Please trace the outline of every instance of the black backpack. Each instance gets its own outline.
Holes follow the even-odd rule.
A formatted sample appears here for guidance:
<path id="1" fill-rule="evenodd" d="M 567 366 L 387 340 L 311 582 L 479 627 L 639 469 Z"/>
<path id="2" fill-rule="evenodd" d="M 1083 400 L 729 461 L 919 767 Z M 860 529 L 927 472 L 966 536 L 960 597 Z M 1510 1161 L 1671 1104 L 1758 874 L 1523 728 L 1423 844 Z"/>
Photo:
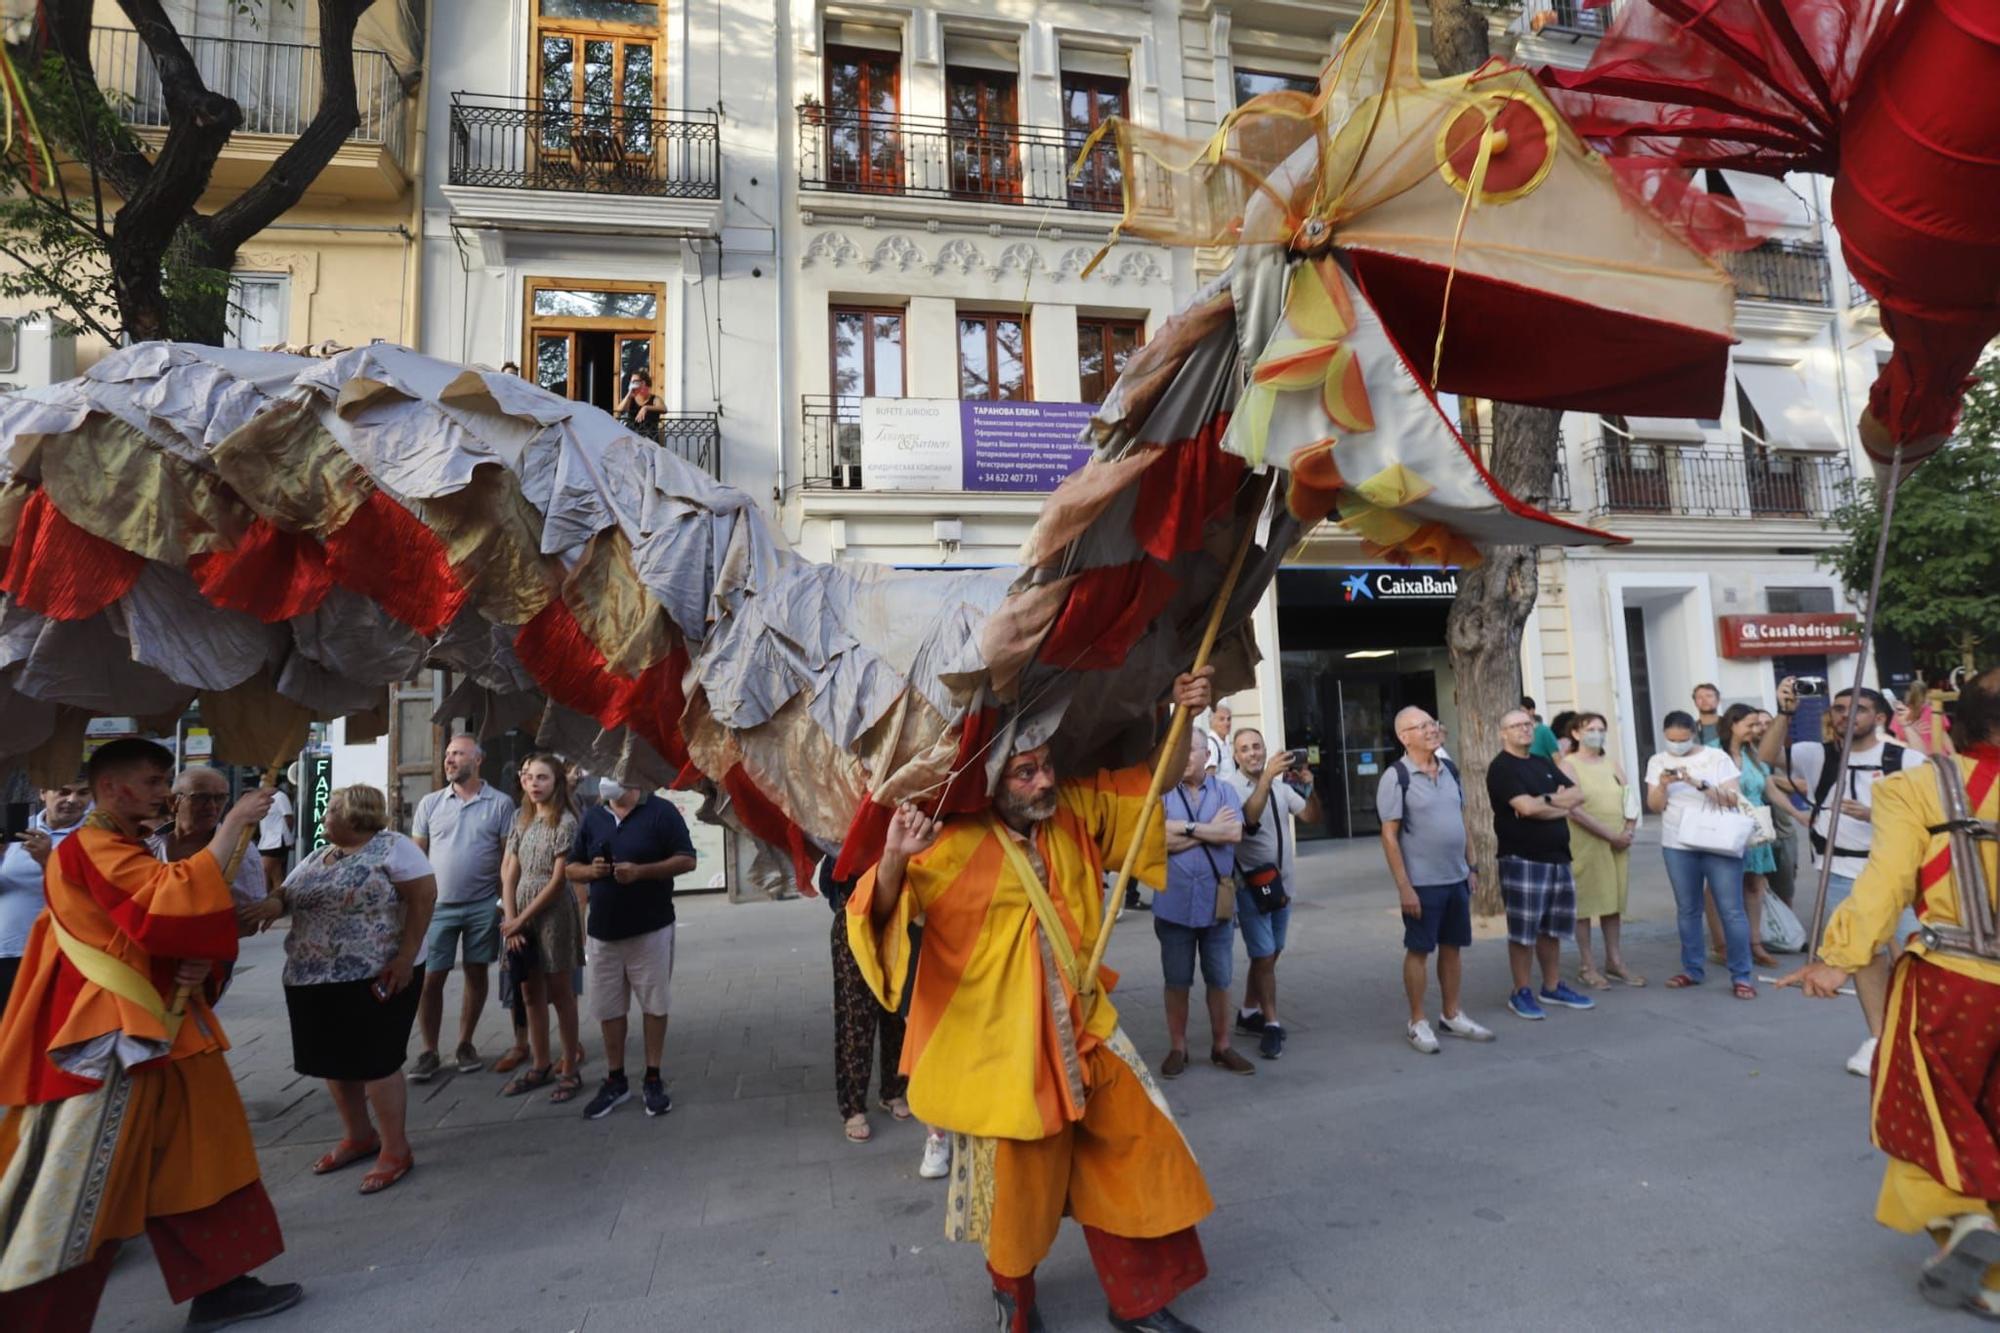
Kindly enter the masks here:
<path id="1" fill-rule="evenodd" d="M 1400 796 L 1402 800 L 1404 813 L 1400 821 L 1401 827 L 1399 835 L 1409 833 L 1411 826 L 1409 815 L 1408 796 L 1411 774 L 1406 756 L 1398 759 L 1392 766 L 1396 776 Z M 1448 757 L 1440 754 L 1438 758 L 1445 771 L 1449 773 L 1458 789 L 1461 807 L 1463 803 L 1463 787 L 1459 772 L 1454 762 Z"/>
<path id="2" fill-rule="evenodd" d="M 1835 742 L 1823 742 L 1823 756 L 1820 776 L 1814 794 L 1809 817 L 1809 839 L 1815 853 L 1821 855 L 1827 854 L 1827 840 L 1814 826 L 1840 776 L 1840 748 Z M 1885 742 L 1879 763 L 1872 765 L 1848 765 L 1847 773 L 1868 772 L 1892 774 L 1903 771 L 1904 747 L 1893 742 Z M 1832 855 L 1863 858 L 1868 856 L 1868 850 L 1836 847 Z"/>

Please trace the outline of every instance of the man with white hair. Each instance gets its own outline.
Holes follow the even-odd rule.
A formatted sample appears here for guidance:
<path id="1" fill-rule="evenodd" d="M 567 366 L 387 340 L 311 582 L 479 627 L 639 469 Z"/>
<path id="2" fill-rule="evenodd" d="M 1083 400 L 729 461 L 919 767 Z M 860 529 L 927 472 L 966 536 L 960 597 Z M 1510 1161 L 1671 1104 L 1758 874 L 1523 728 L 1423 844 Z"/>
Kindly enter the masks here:
<path id="1" fill-rule="evenodd" d="M 439 1053 L 445 984 L 463 946 L 464 978 L 459 1041 L 452 1066 L 460 1073 L 474 1073 L 484 1067 L 472 1040 L 488 991 L 488 968 L 499 958 L 500 874 L 504 842 L 517 810 L 513 799 L 482 781 L 478 770 L 485 752 L 472 735 L 454 735 L 444 753 L 447 786 L 422 798 L 414 815 L 411 836 L 431 862 L 437 879 L 437 904 L 427 933 L 424 984 L 418 1007 L 423 1049 L 408 1077 L 414 1082 L 428 1082 L 443 1068 Z"/>
<path id="2" fill-rule="evenodd" d="M 170 821 L 145 841 L 148 848 L 159 860 L 171 863 L 190 858 L 208 846 L 229 803 L 229 781 L 218 768 L 196 764 L 181 771 L 172 785 Z M 264 866 L 253 846 L 240 858 L 229 887 L 236 908 L 240 934 L 250 935 L 278 914 L 263 907 L 270 892 Z"/>

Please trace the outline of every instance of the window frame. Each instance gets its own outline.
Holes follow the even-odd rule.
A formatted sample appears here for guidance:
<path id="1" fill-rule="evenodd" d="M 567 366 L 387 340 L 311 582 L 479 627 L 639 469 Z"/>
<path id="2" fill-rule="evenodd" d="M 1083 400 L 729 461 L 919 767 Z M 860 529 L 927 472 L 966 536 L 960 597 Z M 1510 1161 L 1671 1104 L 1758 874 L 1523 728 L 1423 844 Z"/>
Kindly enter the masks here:
<path id="1" fill-rule="evenodd" d="M 1018 73 L 970 65 L 944 66 L 945 106 L 950 146 L 951 191 L 954 197 L 1008 201 L 1019 200 L 1023 189 L 1020 136 L 1020 81 Z M 954 89 L 971 84 L 980 86 L 978 114 L 970 119 L 953 114 Z M 1005 118 L 993 114 L 987 102 L 998 100 L 998 88 L 1003 82 L 1008 106 Z M 968 161 L 977 165 L 968 170 Z"/>
<path id="2" fill-rule="evenodd" d="M 826 46 L 822 62 L 820 93 L 828 120 L 824 128 L 827 172 L 832 177 L 835 135 L 841 130 L 831 119 L 838 114 L 853 116 L 857 140 L 851 178 L 831 183 L 837 188 L 866 193 L 902 193 L 904 174 L 904 157 L 899 126 L 904 112 L 903 51 L 832 43 Z M 837 108 L 832 94 L 835 66 L 849 62 L 862 70 L 859 104 L 852 108 Z M 891 111 L 878 115 L 870 106 L 874 80 L 868 69 L 886 64 L 889 74 Z M 888 151 L 888 164 L 878 165 L 873 149 L 880 134 Z M 887 119 L 886 129 L 873 129 L 870 123 Z"/>
<path id="3" fill-rule="evenodd" d="M 641 44 L 652 48 L 650 119 L 665 115 L 669 8 L 663 0 L 656 5 L 659 16 L 657 26 L 600 19 L 549 18 L 542 15 L 543 0 L 530 0 L 527 84 L 530 102 L 548 112 L 543 91 L 543 42 L 546 37 L 568 38 L 572 43 L 569 134 L 560 146 L 541 139 L 535 146 L 541 156 L 568 159 L 577 152 L 575 128 L 585 120 L 583 72 L 584 42 L 607 40 L 615 44 L 613 81 L 617 92 L 612 103 L 614 120 L 625 108 L 623 93 L 628 47 Z M 626 160 L 647 161 L 659 150 L 659 137 L 649 131 L 647 153 L 623 152 Z"/>
<path id="4" fill-rule="evenodd" d="M 539 363 L 535 354 L 538 341 L 544 337 L 567 336 L 569 348 L 565 397 L 578 402 L 578 360 L 576 335 L 585 332 L 610 332 L 614 338 L 614 362 L 622 378 L 623 345 L 638 336 L 650 340 L 647 370 L 657 395 L 666 398 L 661 389 L 665 332 L 667 325 L 667 289 L 664 283 L 633 280 L 546 276 L 529 276 L 523 280 L 521 307 L 523 327 L 520 364 L 527 380 L 540 386 Z M 574 290 L 604 292 L 641 292 L 655 296 L 655 313 L 651 320 L 633 316 L 536 315 L 534 298 L 540 290 Z"/>
<path id="5" fill-rule="evenodd" d="M 1079 152 L 1083 143 L 1104 123 L 1106 115 L 1101 108 L 1101 99 L 1115 88 L 1121 110 L 1110 114 L 1132 117 L 1131 77 L 1095 74 L 1063 69 L 1058 78 L 1061 126 L 1072 154 Z M 1071 203 L 1098 211 L 1119 210 L 1125 205 L 1122 166 L 1114 149 L 1101 142 L 1067 184 Z M 1072 91 L 1085 91 L 1091 96 L 1089 124 L 1073 124 L 1071 118 Z"/>
<path id="6" fill-rule="evenodd" d="M 1026 314 L 1011 312 L 958 309 L 955 313 L 955 357 L 958 369 L 958 395 L 959 401 L 1035 402 L 1032 367 L 1032 321 Z M 995 393 L 999 355 L 997 325 L 1003 322 L 1018 324 L 1021 330 L 1021 392 L 1012 398 Z M 988 393 L 982 397 L 967 397 L 964 352 L 965 324 L 976 322 L 985 324 L 988 372 L 987 377 Z"/>
<path id="7" fill-rule="evenodd" d="M 1081 376 L 1079 383 L 1080 401 L 1102 405 L 1123 370 L 1114 367 L 1112 337 L 1116 331 L 1130 331 L 1135 339 L 1126 356 L 1136 355 L 1146 344 L 1146 321 L 1143 317 L 1121 316 L 1089 316 L 1079 315 L 1077 319 L 1079 367 L 1082 363 L 1082 346 L 1086 330 L 1095 330 L 1102 367 L 1099 374 L 1104 377 L 1103 391 L 1094 399 L 1081 390 Z"/>

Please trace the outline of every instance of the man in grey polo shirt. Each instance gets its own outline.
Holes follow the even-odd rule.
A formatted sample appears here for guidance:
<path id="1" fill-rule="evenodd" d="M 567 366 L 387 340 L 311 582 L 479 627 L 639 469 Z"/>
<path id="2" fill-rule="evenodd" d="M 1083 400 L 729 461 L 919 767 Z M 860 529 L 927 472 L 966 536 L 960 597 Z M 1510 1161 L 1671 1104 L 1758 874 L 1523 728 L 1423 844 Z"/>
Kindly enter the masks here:
<path id="1" fill-rule="evenodd" d="M 1474 875 L 1463 814 L 1463 793 L 1456 766 L 1439 753 L 1443 737 L 1439 723 L 1421 708 L 1403 709 L 1395 719 L 1396 736 L 1406 753 L 1385 771 L 1378 786 L 1377 801 L 1384 854 L 1398 891 L 1405 926 L 1403 975 L 1410 1016 L 1406 1037 L 1420 1053 L 1437 1053 L 1440 1044 L 1426 1016 L 1427 958 L 1435 951 L 1442 1004 L 1440 1024 L 1447 1034 L 1474 1041 L 1492 1041 L 1495 1035 L 1460 1010 L 1461 950 L 1471 944 L 1471 898 Z"/>
<path id="2" fill-rule="evenodd" d="M 444 766 L 449 785 L 422 798 L 414 815 L 411 837 L 429 858 L 437 880 L 437 901 L 426 939 L 425 975 L 418 1009 L 423 1049 L 409 1075 L 411 1081 L 428 1082 L 442 1068 L 438 1052 L 445 985 L 463 942 L 464 978 L 459 1041 L 453 1063 L 458 1072 L 475 1073 L 484 1066 L 471 1039 L 488 994 L 488 967 L 498 959 L 500 874 L 504 842 L 517 810 L 513 799 L 482 781 L 478 773 L 484 751 L 470 735 L 453 736 L 445 751 Z"/>

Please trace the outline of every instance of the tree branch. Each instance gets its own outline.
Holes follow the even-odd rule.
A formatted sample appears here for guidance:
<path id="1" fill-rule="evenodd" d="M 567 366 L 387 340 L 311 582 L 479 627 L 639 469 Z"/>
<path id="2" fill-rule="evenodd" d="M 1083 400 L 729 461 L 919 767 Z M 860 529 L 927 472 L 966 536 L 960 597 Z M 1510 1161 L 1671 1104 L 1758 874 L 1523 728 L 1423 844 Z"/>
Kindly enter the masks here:
<path id="1" fill-rule="evenodd" d="M 319 45 L 321 98 L 313 120 L 258 181 L 214 215 L 206 226 L 210 244 L 216 256 L 227 259 L 244 243 L 294 206 L 359 124 L 353 43 L 357 21 L 373 0 L 320 0 Z"/>
<path id="2" fill-rule="evenodd" d="M 46 265 L 39 265 L 4 243 L 0 243 L 0 255 L 13 260 L 23 269 L 41 274 L 51 293 L 60 297 L 60 304 L 67 308 L 66 318 L 70 318 L 114 347 L 119 343 L 119 335 L 89 313 L 86 300 L 77 292 L 50 279 Z"/>
<path id="3" fill-rule="evenodd" d="M 96 119 L 89 113 L 89 101 L 104 102 L 97 80 L 91 46 L 92 5 L 86 0 L 54 0 L 44 7 L 49 18 L 47 36 L 50 48 L 63 59 L 82 142 L 74 146 L 90 170 L 101 226 L 102 216 L 101 176 L 126 200 L 141 190 L 153 167 L 136 138 L 128 133 L 119 134 L 110 142 L 101 141 L 96 132 Z"/>

